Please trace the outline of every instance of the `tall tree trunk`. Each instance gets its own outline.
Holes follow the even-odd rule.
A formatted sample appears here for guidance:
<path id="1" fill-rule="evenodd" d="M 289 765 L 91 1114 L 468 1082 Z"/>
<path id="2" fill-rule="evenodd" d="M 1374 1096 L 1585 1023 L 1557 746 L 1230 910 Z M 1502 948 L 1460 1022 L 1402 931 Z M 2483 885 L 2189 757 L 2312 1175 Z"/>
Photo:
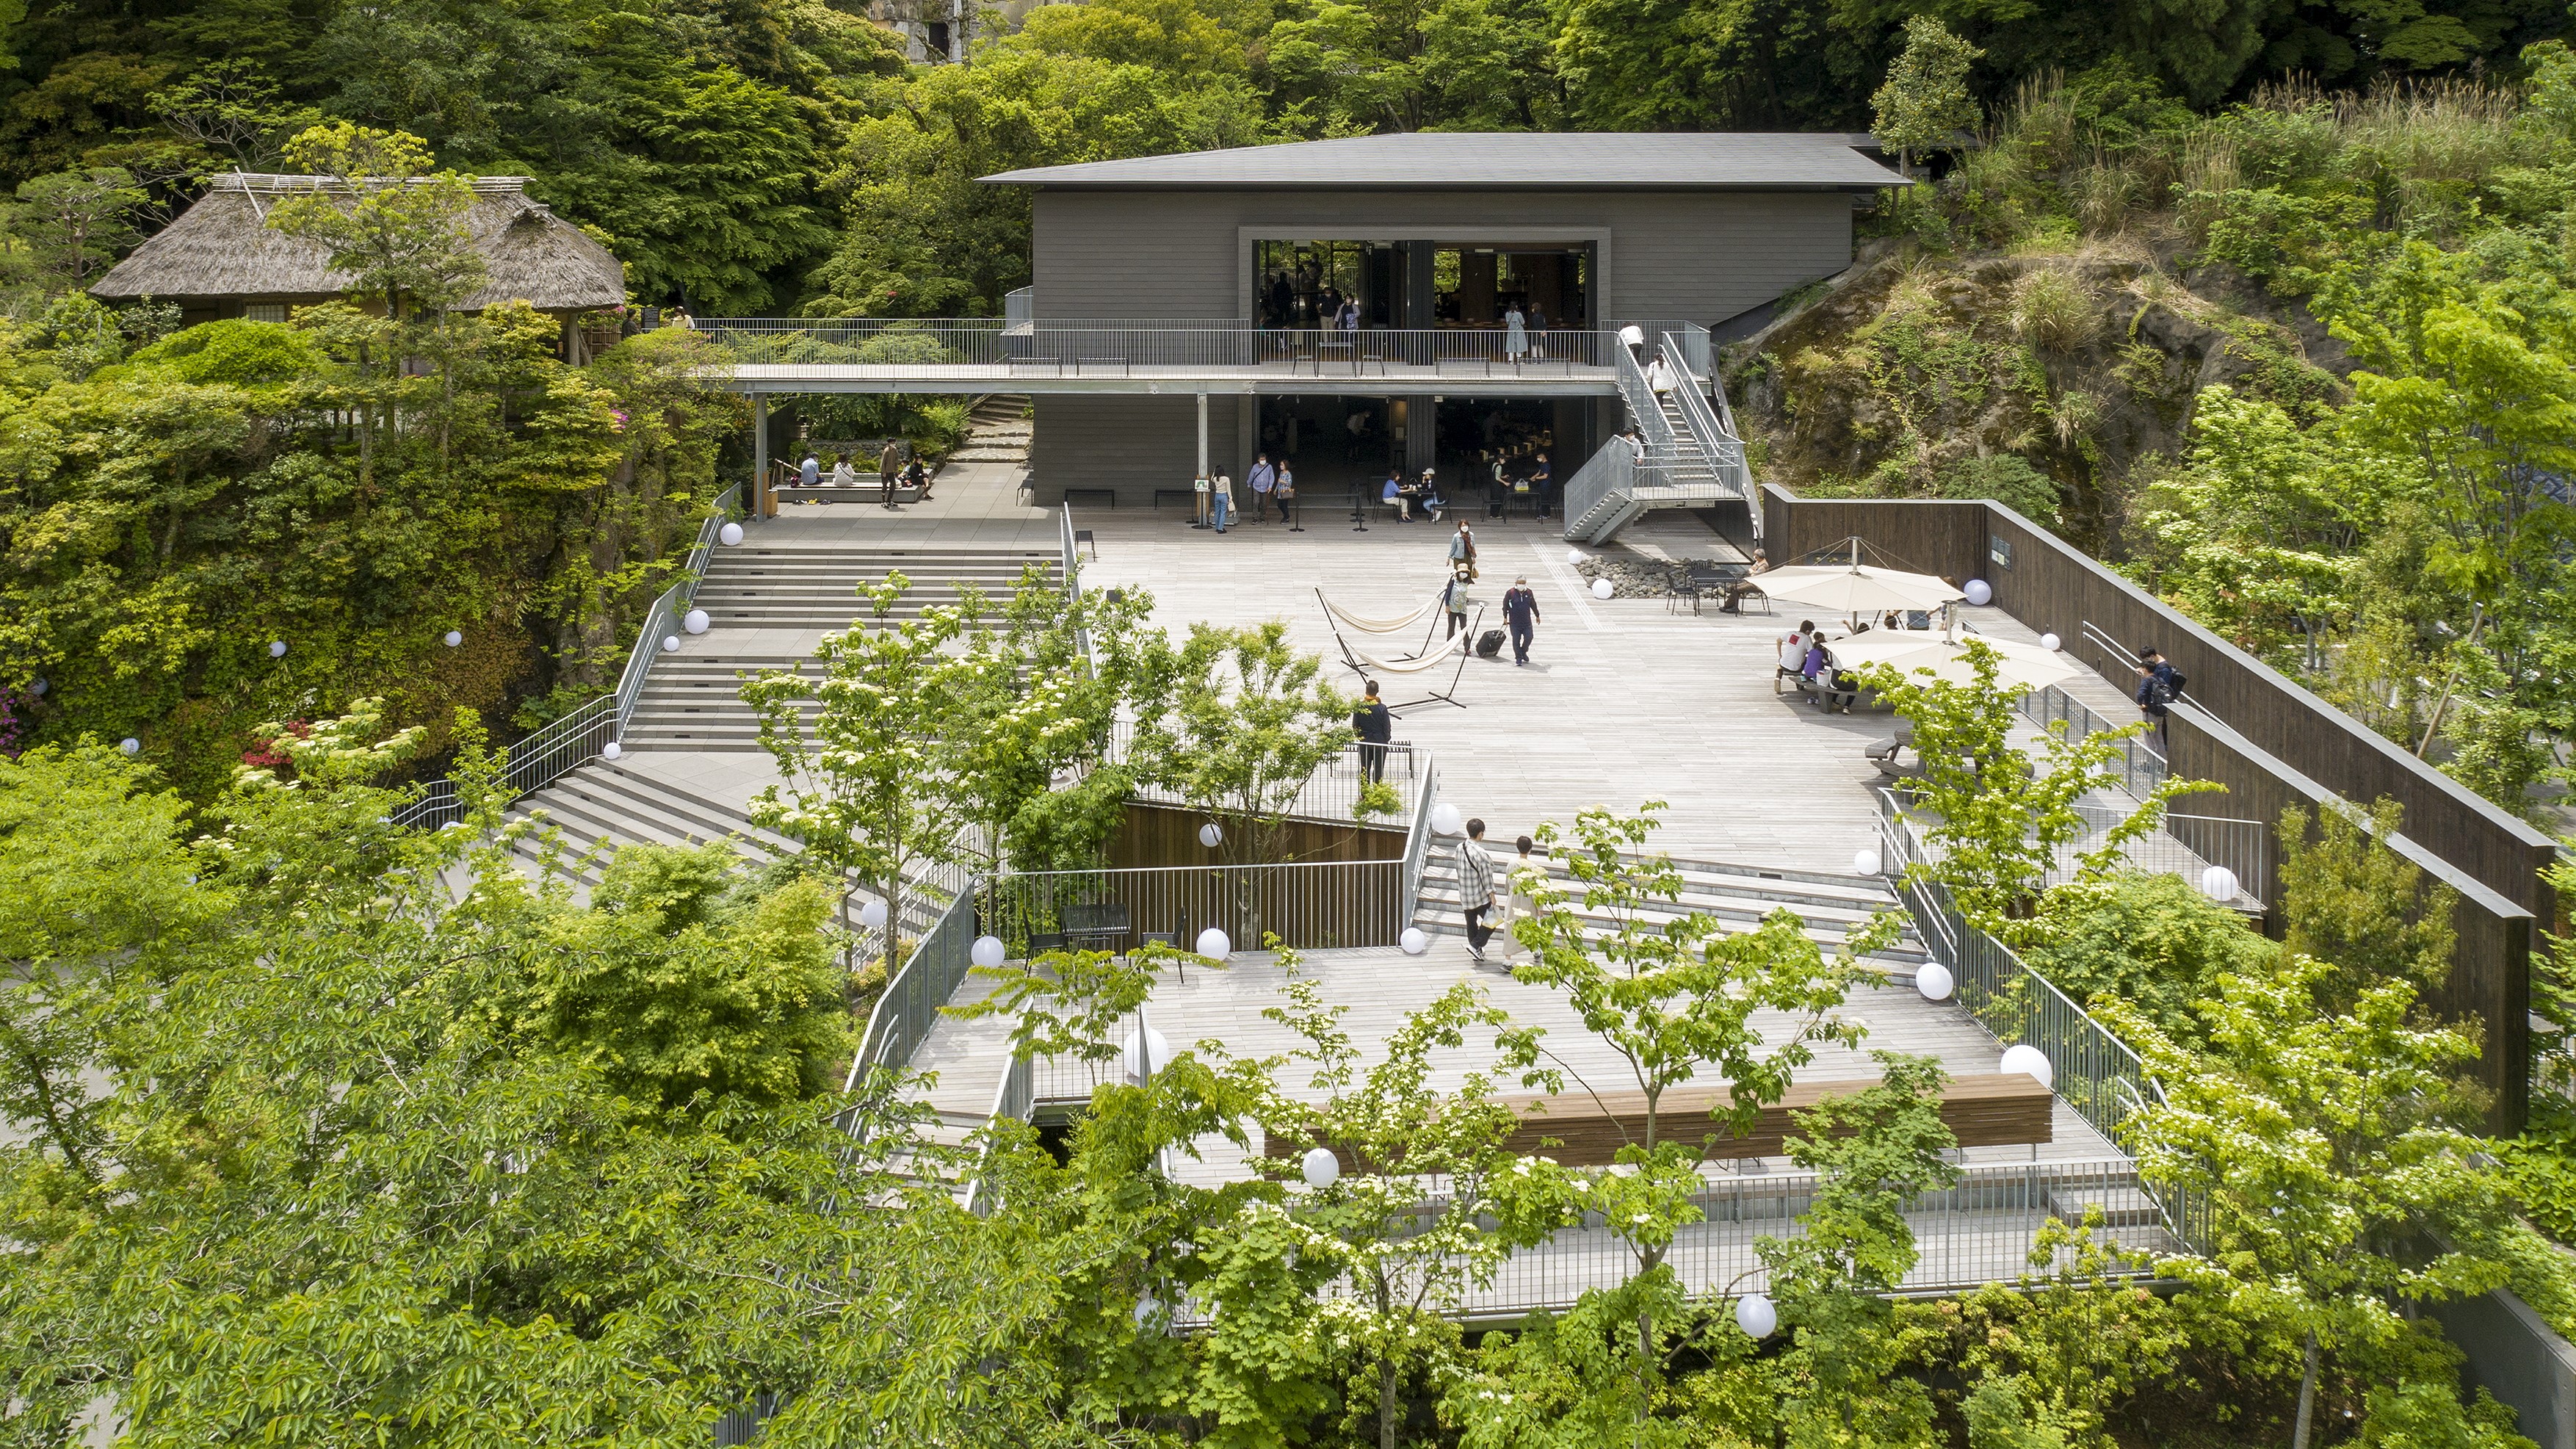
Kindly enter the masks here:
<path id="1" fill-rule="evenodd" d="M 2302 1371 L 2291 1449 L 2307 1449 L 2311 1432 L 2315 1389 L 2319 1366 L 2319 1344 L 2316 1332 L 2312 1329 L 2305 1336 Z"/>

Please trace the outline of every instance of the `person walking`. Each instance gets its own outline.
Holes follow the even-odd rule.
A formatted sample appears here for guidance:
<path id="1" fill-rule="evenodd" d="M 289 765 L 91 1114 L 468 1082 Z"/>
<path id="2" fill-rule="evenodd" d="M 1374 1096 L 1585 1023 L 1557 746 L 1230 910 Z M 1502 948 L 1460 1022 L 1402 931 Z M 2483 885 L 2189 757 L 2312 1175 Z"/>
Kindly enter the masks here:
<path id="1" fill-rule="evenodd" d="M 1288 459 L 1284 456 L 1276 467 L 1276 477 L 1273 495 L 1279 510 L 1280 522 L 1293 522 L 1292 509 L 1295 499 L 1295 488 L 1292 468 Z"/>
<path id="2" fill-rule="evenodd" d="M 1499 930 L 1504 939 L 1503 958 L 1507 965 L 1525 957 L 1535 960 L 1538 953 L 1518 938 L 1516 928 L 1519 923 L 1536 919 L 1535 891 L 1546 878 L 1544 868 L 1533 856 L 1534 840 L 1530 835 L 1522 835 L 1515 840 L 1516 856 L 1508 865 L 1505 879 L 1506 901 Z"/>
<path id="3" fill-rule="evenodd" d="M 1510 633 L 1516 665 L 1526 665 L 1540 615 L 1534 591 L 1529 587 L 1526 576 L 1520 576 L 1503 597 L 1503 607 Z"/>
<path id="4" fill-rule="evenodd" d="M 1452 564 L 1452 572 L 1461 574 L 1472 583 L 1479 575 L 1476 545 L 1468 522 L 1463 518 L 1449 544 L 1448 556 Z"/>
<path id="5" fill-rule="evenodd" d="M 1277 472 L 1265 452 L 1256 456 L 1256 462 L 1247 474 L 1247 484 L 1253 495 L 1254 521 L 1266 521 L 1271 495 L 1276 484 Z"/>
<path id="6" fill-rule="evenodd" d="M 2148 728 L 2148 735 L 2160 752 L 2170 752 L 2166 734 L 2170 703 L 2176 698 L 2167 674 L 2160 672 L 2153 661 L 2143 658 L 2134 666 L 2138 679 L 2133 697 Z"/>
<path id="7" fill-rule="evenodd" d="M 1447 612 L 1447 629 L 1443 636 L 1445 640 L 1468 628 L 1467 614 L 1470 603 L 1468 575 L 1462 570 L 1453 572 L 1443 592 L 1443 602 Z"/>
<path id="8" fill-rule="evenodd" d="M 1458 849 L 1461 901 L 1470 956 L 1479 964 L 1486 962 L 1484 947 L 1493 932 L 1483 919 L 1493 907 L 1495 899 L 1495 863 L 1482 844 L 1486 824 L 1480 819 L 1466 821 L 1467 836 Z"/>
<path id="9" fill-rule="evenodd" d="M 1507 361 L 1517 364 L 1525 357 L 1529 346 L 1526 318 L 1517 303 L 1510 303 L 1504 317 L 1506 332 L 1504 350 Z"/>
<path id="10" fill-rule="evenodd" d="M 897 442 L 890 439 L 883 446 L 877 461 L 881 485 L 881 501 L 889 508 L 896 506 L 895 491 L 903 460 Z"/>
<path id="11" fill-rule="evenodd" d="M 1546 520 L 1552 514 L 1549 493 L 1553 481 L 1546 453 L 1540 452 L 1534 456 L 1528 480 L 1535 516 L 1539 520 Z"/>
<path id="12" fill-rule="evenodd" d="M 1380 698 L 1380 686 L 1376 680 L 1364 680 L 1365 697 L 1361 705 L 1353 711 L 1352 726 L 1359 741 L 1359 753 L 1363 778 L 1368 781 L 1383 781 L 1394 716 Z"/>
<path id="13" fill-rule="evenodd" d="M 1225 532 L 1233 514 L 1234 506 L 1232 484 L 1229 476 L 1220 469 L 1211 483 L 1211 513 L 1214 531 L 1221 535 Z"/>

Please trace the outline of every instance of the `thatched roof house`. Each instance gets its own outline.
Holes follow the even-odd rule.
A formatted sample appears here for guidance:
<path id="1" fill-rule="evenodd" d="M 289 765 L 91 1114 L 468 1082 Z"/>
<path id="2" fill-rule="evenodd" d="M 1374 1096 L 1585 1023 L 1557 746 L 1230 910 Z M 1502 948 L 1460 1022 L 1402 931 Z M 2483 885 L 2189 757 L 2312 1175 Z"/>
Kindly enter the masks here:
<path id="1" fill-rule="evenodd" d="M 207 192 L 167 227 L 149 239 L 92 285 L 91 294 L 109 302 L 150 298 L 179 305 L 185 323 L 240 317 L 283 321 L 290 307 L 342 296 L 346 281 L 329 267 L 324 249 L 267 227 L 266 218 L 278 198 L 330 184 L 313 176 L 230 173 L 212 178 Z M 488 284 L 460 305 L 465 311 L 516 299 L 561 315 L 569 322 L 575 313 L 617 306 L 626 300 L 622 263 L 600 244 L 525 194 L 525 177 L 475 177 L 475 199 L 462 224 L 484 261 Z"/>

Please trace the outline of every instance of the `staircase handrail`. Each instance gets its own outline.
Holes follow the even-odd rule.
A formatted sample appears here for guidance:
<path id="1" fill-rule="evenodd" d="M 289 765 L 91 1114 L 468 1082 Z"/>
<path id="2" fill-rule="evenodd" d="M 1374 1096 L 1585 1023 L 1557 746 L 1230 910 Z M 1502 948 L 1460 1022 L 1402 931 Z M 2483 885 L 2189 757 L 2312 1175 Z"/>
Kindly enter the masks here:
<path id="1" fill-rule="evenodd" d="M 1648 486 L 1661 483 L 1659 464 L 1669 463 L 1677 454 L 1677 444 L 1644 371 L 1630 348 L 1622 343 L 1612 347 L 1616 357 L 1617 382 L 1622 398 L 1646 445 L 1647 456 L 1645 460 Z"/>
<path id="2" fill-rule="evenodd" d="M 600 754 L 602 746 L 621 737 L 663 632 L 691 598 L 722 526 L 740 514 L 740 490 L 738 485 L 719 494 L 683 565 L 681 578 L 655 600 L 629 654 L 617 690 L 596 697 L 508 747 L 503 777 L 509 803 L 547 786 Z M 390 814 L 391 823 L 404 828 L 436 828 L 461 821 L 464 814 L 452 776 L 422 784 L 420 794 Z"/>
<path id="3" fill-rule="evenodd" d="M 1095 645 L 1087 624 L 1083 621 L 1077 533 L 1073 522 L 1069 503 L 1060 503 L 1060 544 L 1062 556 L 1061 571 L 1067 607 L 1075 623 L 1075 645 L 1085 662 L 1087 671 L 1096 679 L 1099 672 Z"/>
<path id="4" fill-rule="evenodd" d="M 1577 537 L 1579 527 L 1603 501 L 1630 493 L 1635 486 L 1635 451 L 1626 439 L 1615 437 L 1606 441 L 1564 486 L 1561 512 L 1567 538 Z"/>
<path id="5" fill-rule="evenodd" d="M 1409 827 L 1404 854 L 1404 882 L 1405 920 L 1410 921 L 1419 914 L 1422 884 L 1426 869 L 1431 830 L 1430 819 L 1437 793 L 1438 776 L 1436 759 L 1425 752 L 1422 765 L 1423 773 Z"/>
<path id="6" fill-rule="evenodd" d="M 1694 380 L 1672 389 L 1691 435 L 1689 447 L 1707 463 L 1713 477 L 1751 507 L 1754 538 L 1764 536 L 1761 512 L 1742 441 L 1732 428 L 1731 413 L 1722 421 Z M 1667 365 L 1688 380 L 1688 349 L 1672 333 L 1664 333 L 1660 342 Z M 1712 386 L 1718 387 L 1722 398 L 1722 385 L 1712 380 Z"/>

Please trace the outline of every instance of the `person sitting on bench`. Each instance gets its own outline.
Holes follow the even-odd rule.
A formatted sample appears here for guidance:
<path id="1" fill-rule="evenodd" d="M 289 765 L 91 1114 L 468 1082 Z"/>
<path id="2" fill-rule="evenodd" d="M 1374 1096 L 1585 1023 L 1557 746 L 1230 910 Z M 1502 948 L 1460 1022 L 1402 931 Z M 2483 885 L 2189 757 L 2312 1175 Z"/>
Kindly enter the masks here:
<path id="1" fill-rule="evenodd" d="M 1720 612 L 1732 614 L 1739 613 L 1742 599 L 1762 592 L 1752 578 L 1767 571 L 1770 567 L 1765 550 L 1757 547 L 1753 550 L 1751 566 L 1746 576 L 1728 584 Z"/>
<path id="2" fill-rule="evenodd" d="M 1848 674 L 1835 669 L 1820 634 L 1811 634 L 1802 672 L 1810 690 L 1816 694 L 1820 709 L 1831 712 L 1837 709 L 1848 714 L 1856 697 L 1856 681 Z"/>
<path id="3" fill-rule="evenodd" d="M 1806 620 L 1782 639 L 1775 669 L 1775 695 L 1780 694 L 1783 680 L 1803 680 L 1809 641 L 1815 636 L 1816 628 L 1812 620 Z"/>

